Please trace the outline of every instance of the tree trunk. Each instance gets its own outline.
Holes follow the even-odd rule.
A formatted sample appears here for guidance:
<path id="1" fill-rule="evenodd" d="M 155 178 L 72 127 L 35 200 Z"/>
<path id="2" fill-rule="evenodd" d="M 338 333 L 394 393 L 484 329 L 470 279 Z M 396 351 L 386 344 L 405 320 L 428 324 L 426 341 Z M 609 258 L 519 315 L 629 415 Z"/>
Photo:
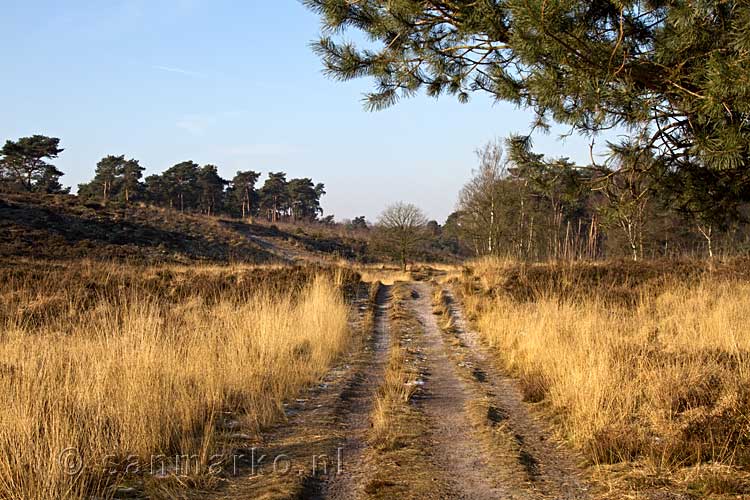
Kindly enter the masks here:
<path id="1" fill-rule="evenodd" d="M 642 260 L 644 255 L 644 251 L 643 224 L 642 217 L 639 216 L 637 223 L 637 232 L 639 256 Z"/>
<path id="2" fill-rule="evenodd" d="M 529 236 L 527 250 L 526 254 L 527 259 L 532 260 L 534 255 L 533 251 L 534 249 L 533 245 L 534 231 L 534 218 L 533 213 L 530 217 L 529 228 Z"/>
<path id="3" fill-rule="evenodd" d="M 495 208 L 494 197 L 491 202 L 490 215 L 490 224 L 488 238 L 488 252 L 490 255 L 493 254 L 495 247 L 493 239 L 494 239 L 495 212 Z"/>
<path id="4" fill-rule="evenodd" d="M 252 225 L 252 214 L 251 197 L 252 195 L 250 191 L 246 189 L 247 210 L 247 216 L 250 224 L 251 223 Z"/>
<path id="5" fill-rule="evenodd" d="M 27 191 L 31 192 L 32 190 L 32 184 L 33 170 L 29 168 L 26 175 L 26 179 L 24 183 L 27 190 Z"/>
<path id="6" fill-rule="evenodd" d="M 710 225 L 706 229 L 700 224 L 697 225 L 699 232 L 703 235 L 706 240 L 707 244 L 707 251 L 709 259 L 713 259 L 714 255 L 713 251 L 712 238 L 712 226 Z"/>
<path id="7" fill-rule="evenodd" d="M 598 225 L 596 216 L 595 214 L 592 218 L 590 227 L 589 231 L 589 235 L 588 248 L 589 258 L 593 260 L 597 258 L 598 254 Z"/>

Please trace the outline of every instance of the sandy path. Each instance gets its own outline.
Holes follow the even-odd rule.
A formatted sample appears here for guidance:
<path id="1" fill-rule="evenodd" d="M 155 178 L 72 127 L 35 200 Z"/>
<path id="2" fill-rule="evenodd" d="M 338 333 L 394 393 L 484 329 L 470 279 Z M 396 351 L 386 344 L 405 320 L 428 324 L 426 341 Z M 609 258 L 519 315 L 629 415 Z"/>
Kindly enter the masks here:
<path id="1" fill-rule="evenodd" d="M 470 499 L 524 498 L 515 495 L 501 483 L 502 474 L 491 462 L 488 452 L 473 431 L 465 411 L 471 393 L 464 381 L 459 378 L 448 355 L 438 326 L 432 311 L 430 286 L 417 282 L 414 286 L 419 296 L 413 305 L 424 329 L 424 352 L 427 357 L 429 371 L 424 396 L 419 404 L 429 418 L 434 429 L 432 439 L 433 453 L 440 467 L 445 473 L 445 479 L 450 489 L 449 498 Z"/>
<path id="2" fill-rule="evenodd" d="M 414 405 L 427 419 L 429 430 L 423 437 L 431 465 L 438 473 L 431 499 L 583 500 L 589 497 L 572 455 L 555 443 L 546 427 L 532 417 L 515 382 L 494 367 L 492 355 L 468 326 L 457 301 L 449 294 L 449 307 L 462 347 L 453 345 L 439 327 L 432 306 L 432 285 L 419 282 L 411 284 L 418 295 L 409 304 L 425 331 L 418 344 L 424 357 L 425 383 Z M 391 345 L 388 317 L 391 287 L 381 287 L 377 297 L 373 336 L 339 381 L 305 401 L 285 423 L 265 435 L 260 447 L 271 456 L 278 453 L 303 460 L 312 453 L 338 457 L 326 473 L 310 473 L 309 469 L 301 470 L 298 480 L 261 474 L 231 483 L 213 498 L 294 498 L 343 500 L 366 497 L 365 486 L 372 472 L 365 460 L 370 419 L 377 389 L 382 383 Z M 502 430 L 490 440 L 469 409 L 480 400 L 490 403 L 497 421 L 488 413 L 495 430 Z M 483 376 L 477 378 L 467 377 L 457 363 L 459 348 L 462 360 Z"/>
<path id="3" fill-rule="evenodd" d="M 375 331 L 372 346 L 373 354 L 371 362 L 357 374 L 357 383 L 350 385 L 341 397 L 348 403 L 343 407 L 344 413 L 341 423 L 347 437 L 340 447 L 342 459 L 342 470 L 340 474 L 331 475 L 321 486 L 318 497 L 337 500 L 348 500 L 360 496 L 366 477 L 366 468 L 363 462 L 363 451 L 365 450 L 367 433 L 370 427 L 370 416 L 375 398 L 375 393 L 382 380 L 391 342 L 388 321 L 388 310 L 390 306 L 390 286 L 381 286 L 378 293 L 374 327 Z"/>

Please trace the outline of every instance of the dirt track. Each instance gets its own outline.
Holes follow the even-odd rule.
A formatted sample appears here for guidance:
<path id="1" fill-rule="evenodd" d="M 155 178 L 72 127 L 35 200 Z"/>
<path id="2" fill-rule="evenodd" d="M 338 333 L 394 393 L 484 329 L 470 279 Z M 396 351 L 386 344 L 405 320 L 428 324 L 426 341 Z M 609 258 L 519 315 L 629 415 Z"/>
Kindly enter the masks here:
<path id="1" fill-rule="evenodd" d="M 372 410 L 375 390 L 378 386 L 383 373 L 388 354 L 390 342 L 387 314 L 390 300 L 390 288 L 383 285 L 378 292 L 374 322 L 374 338 L 371 346 L 373 353 L 370 362 L 357 374 L 357 383 L 350 385 L 342 395 L 342 400 L 347 402 L 345 409 L 346 414 L 342 420 L 342 425 L 346 430 L 346 439 L 340 448 L 340 455 L 342 459 L 342 469 L 340 474 L 331 475 L 321 486 L 317 496 L 324 498 L 343 500 L 354 498 L 360 495 L 364 477 L 366 473 L 363 460 L 363 452 L 366 446 L 366 434 L 369 428 L 369 415 Z"/>
<path id="2" fill-rule="evenodd" d="M 511 498 L 510 490 L 499 482 L 500 472 L 492 463 L 490 450 L 478 439 L 464 410 L 471 396 L 469 388 L 456 374 L 432 310 L 430 287 L 424 283 L 415 284 L 418 296 L 413 305 L 424 329 L 424 347 L 429 370 L 424 398 L 420 401 L 420 405 L 433 426 L 432 443 L 435 457 L 445 472 L 451 498 L 466 499 L 486 499 Z"/>
<path id="3" fill-rule="evenodd" d="M 516 382 L 499 371 L 491 360 L 491 353 L 479 340 L 478 335 L 467 324 L 460 306 L 449 289 L 445 289 L 456 337 L 460 340 L 464 353 L 462 362 L 470 372 L 476 397 L 481 396 L 487 406 L 487 424 L 495 428 L 494 437 L 495 452 L 504 452 L 503 481 L 506 485 L 514 485 L 510 494 L 506 498 L 588 499 L 587 489 L 576 465 L 577 458 L 560 443 L 555 440 L 543 423 L 533 417 L 523 399 L 522 394 Z"/>
<path id="4" fill-rule="evenodd" d="M 441 330 L 432 307 L 433 285 L 419 282 L 408 284 L 414 292 L 406 310 L 420 321 L 422 333 L 410 347 L 421 354 L 424 384 L 410 403 L 427 425 L 418 443 L 425 447 L 435 487 L 428 496 L 411 494 L 410 498 L 508 499 L 583 499 L 588 497 L 575 457 L 554 441 L 544 424 L 533 418 L 514 381 L 498 371 L 485 348 L 464 320 L 460 305 L 449 291 L 445 293 L 454 327 L 450 334 Z M 384 375 L 393 336 L 399 332 L 389 332 L 388 312 L 391 294 L 390 287 L 381 287 L 377 296 L 372 335 L 361 351 L 347 363 L 332 371 L 318 390 L 289 408 L 290 416 L 287 422 L 267 432 L 260 443 L 253 443 L 271 457 L 280 454 L 303 463 L 309 456 L 327 457 L 325 473 L 302 466 L 297 474 L 287 475 L 250 473 L 247 467 L 228 480 L 215 498 L 309 498 L 318 499 L 383 498 L 369 480 L 378 464 L 367 459 L 373 402 Z M 408 482 L 412 472 L 407 464 L 397 464 Z"/>

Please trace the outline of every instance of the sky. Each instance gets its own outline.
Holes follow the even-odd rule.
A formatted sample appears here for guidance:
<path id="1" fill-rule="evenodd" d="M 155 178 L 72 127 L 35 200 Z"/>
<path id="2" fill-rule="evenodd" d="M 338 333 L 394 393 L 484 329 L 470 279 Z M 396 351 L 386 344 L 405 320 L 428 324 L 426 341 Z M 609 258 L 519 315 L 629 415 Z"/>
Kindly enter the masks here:
<path id="1" fill-rule="evenodd" d="M 91 179 L 97 161 L 110 153 L 138 159 L 150 175 L 185 160 L 218 165 L 221 176 L 231 178 L 237 170 L 284 171 L 288 177 L 308 177 L 327 186 L 322 208 L 338 220 L 363 215 L 372 222 L 388 204 L 403 200 L 420 206 L 430 218 L 442 222 L 455 208 L 458 192 L 476 166 L 474 150 L 491 140 L 529 131 L 532 113 L 476 93 L 467 105 L 447 96 L 437 100 L 420 94 L 382 112 L 365 112 L 361 96 L 370 89 L 372 81 L 336 82 L 323 75 L 321 62 L 309 47 L 320 31 L 320 20 L 297 0 L 250 0 L 243 2 L 219 0 L 183 0 L 37 1 L 5 0 L 0 25 L 0 46 L 5 47 L 3 75 L 0 79 L 0 141 L 35 134 L 59 137 L 64 151 L 54 163 L 66 174 L 61 181 L 71 187 Z M 534 136 L 535 149 L 551 156 L 566 156 L 581 164 L 589 163 L 588 141 L 582 137 L 559 138 L 568 129 L 555 127 L 551 134 Z"/>

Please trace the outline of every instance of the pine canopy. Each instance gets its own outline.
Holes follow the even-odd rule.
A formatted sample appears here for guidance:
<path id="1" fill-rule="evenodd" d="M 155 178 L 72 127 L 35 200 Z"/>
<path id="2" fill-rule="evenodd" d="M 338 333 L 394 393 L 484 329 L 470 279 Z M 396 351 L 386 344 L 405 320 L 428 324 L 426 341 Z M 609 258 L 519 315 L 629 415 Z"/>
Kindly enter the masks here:
<path id="1" fill-rule="evenodd" d="M 694 173 L 696 168 L 706 168 L 731 175 L 741 172 L 744 180 L 750 149 L 750 4 L 745 0 L 592 0 L 304 0 L 323 20 L 323 36 L 315 45 L 328 74 L 341 80 L 372 76 L 376 89 L 364 98 L 368 109 L 381 109 L 423 89 L 430 97 L 448 93 L 465 102 L 473 91 L 486 91 L 497 99 L 534 109 L 536 126 L 546 127 L 551 119 L 590 135 L 618 126 L 648 135 L 647 147 L 654 149 L 675 172 Z M 367 38 L 360 45 L 342 40 L 347 29 L 363 31 Z"/>

